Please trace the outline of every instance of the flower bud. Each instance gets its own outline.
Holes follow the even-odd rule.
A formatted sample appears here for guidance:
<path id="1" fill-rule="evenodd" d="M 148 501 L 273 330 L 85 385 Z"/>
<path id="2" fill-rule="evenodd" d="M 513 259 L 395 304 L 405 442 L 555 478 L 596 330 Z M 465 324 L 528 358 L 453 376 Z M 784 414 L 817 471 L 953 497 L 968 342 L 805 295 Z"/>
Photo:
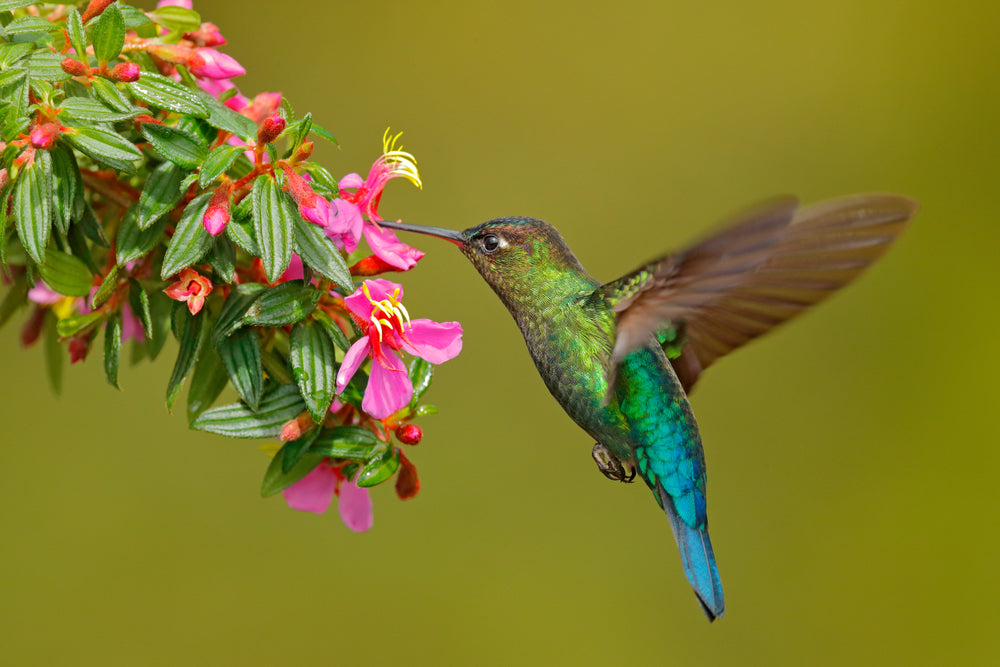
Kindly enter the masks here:
<path id="1" fill-rule="evenodd" d="M 203 224 L 205 228 L 212 236 L 216 236 L 224 230 L 230 220 L 230 187 L 228 183 L 216 189 L 209 202 L 209 205 L 203 217 Z"/>
<path id="2" fill-rule="evenodd" d="M 216 79 L 226 79 L 245 74 L 245 70 L 235 59 L 212 48 L 199 48 L 185 63 L 194 76 Z"/>
<path id="3" fill-rule="evenodd" d="M 325 228 L 329 222 L 329 204 L 326 200 L 315 193 L 307 181 L 293 169 L 286 165 L 282 165 L 286 176 L 286 183 L 285 188 L 292 196 L 298 205 L 299 213 L 304 219 Z"/>
<path id="4" fill-rule="evenodd" d="M 402 500 L 406 500 L 416 496 L 420 488 L 420 483 L 415 465 L 400 452 L 400 467 L 396 477 L 395 488 L 398 497 Z"/>
<path id="5" fill-rule="evenodd" d="M 139 80 L 141 73 L 141 68 L 137 63 L 131 62 L 123 62 L 118 64 L 109 72 L 109 76 L 112 80 L 122 82 L 133 82 Z"/>
<path id="6" fill-rule="evenodd" d="M 32 127 L 29 137 L 31 144 L 35 147 L 41 149 L 49 149 L 58 137 L 60 132 L 60 126 L 55 123 L 45 123 L 36 125 Z"/>
<path id="7" fill-rule="evenodd" d="M 61 63 L 61 67 L 63 71 L 73 76 L 82 76 L 86 75 L 90 72 L 90 68 L 84 63 L 72 58 L 65 58 Z"/>
<path id="8" fill-rule="evenodd" d="M 282 428 L 278 438 L 282 441 L 287 442 L 297 440 L 308 430 L 313 426 L 314 422 L 308 412 L 303 412 L 297 417 L 287 422 Z"/>
<path id="9" fill-rule="evenodd" d="M 299 162 L 307 160 L 312 154 L 314 147 L 314 142 L 306 140 L 302 142 L 297 148 L 292 158 L 292 162 Z"/>
<path id="10" fill-rule="evenodd" d="M 206 22 L 201 24 L 199 29 L 191 32 L 185 33 L 184 37 L 200 47 L 211 47 L 225 44 L 226 40 L 222 35 L 218 28 L 214 23 Z"/>
<path id="11" fill-rule="evenodd" d="M 422 429 L 418 426 L 414 424 L 403 424 L 396 432 L 396 436 L 403 444 L 418 445 L 422 438 Z"/>
<path id="12" fill-rule="evenodd" d="M 264 119 L 258 130 L 257 139 L 257 144 L 267 144 L 273 142 L 284 130 L 286 126 L 286 122 L 284 118 L 278 114 L 274 114 Z"/>
<path id="13" fill-rule="evenodd" d="M 76 363 L 85 359 L 89 350 L 92 337 L 91 333 L 74 336 L 68 341 L 68 350 L 71 363 Z"/>
<path id="14" fill-rule="evenodd" d="M 34 344 L 38 339 L 41 333 L 46 317 L 48 310 L 40 307 L 36 307 L 29 318 L 22 327 L 20 335 L 22 346 L 28 347 Z"/>
<path id="15" fill-rule="evenodd" d="M 85 24 L 86 23 L 93 18 L 100 15 L 114 0 L 91 0 L 81 17 L 81 22 Z"/>

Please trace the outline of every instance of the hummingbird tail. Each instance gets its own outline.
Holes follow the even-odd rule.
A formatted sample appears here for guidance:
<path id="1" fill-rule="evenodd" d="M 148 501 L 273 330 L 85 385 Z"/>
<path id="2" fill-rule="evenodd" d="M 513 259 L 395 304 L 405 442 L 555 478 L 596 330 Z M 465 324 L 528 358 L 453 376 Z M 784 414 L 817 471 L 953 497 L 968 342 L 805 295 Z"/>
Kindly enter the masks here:
<path id="1" fill-rule="evenodd" d="M 664 490 L 659 489 L 664 510 L 670 521 L 679 550 L 684 571 L 707 617 L 712 621 L 722 616 L 725 610 L 723 590 L 712 546 L 707 527 L 699 530 L 691 527 L 681 519 L 674 508 L 672 498 Z"/>

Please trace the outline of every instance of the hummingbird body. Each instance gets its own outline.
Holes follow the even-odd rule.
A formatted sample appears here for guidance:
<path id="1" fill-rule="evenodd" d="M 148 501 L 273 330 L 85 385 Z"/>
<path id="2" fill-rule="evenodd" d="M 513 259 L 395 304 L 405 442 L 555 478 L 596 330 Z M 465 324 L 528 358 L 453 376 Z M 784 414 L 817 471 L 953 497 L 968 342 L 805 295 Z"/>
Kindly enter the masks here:
<path id="1" fill-rule="evenodd" d="M 917 210 L 915 201 L 894 195 L 856 195 L 799 208 L 796 199 L 780 199 L 742 215 L 727 229 L 679 253 L 663 256 L 612 282 L 603 284 L 589 275 L 552 226 L 534 218 L 498 218 L 461 232 L 385 221 L 382 226 L 438 236 L 457 244 L 507 307 L 521 331 L 541 378 L 568 415 L 597 442 L 593 455 L 606 476 L 626 482 L 626 466 L 642 477 L 669 519 L 680 551 L 683 569 L 710 621 L 724 614 L 725 604 L 707 524 L 705 460 L 700 435 L 687 395 L 702 372 L 710 363 L 819 301 L 854 278 L 884 252 Z"/>

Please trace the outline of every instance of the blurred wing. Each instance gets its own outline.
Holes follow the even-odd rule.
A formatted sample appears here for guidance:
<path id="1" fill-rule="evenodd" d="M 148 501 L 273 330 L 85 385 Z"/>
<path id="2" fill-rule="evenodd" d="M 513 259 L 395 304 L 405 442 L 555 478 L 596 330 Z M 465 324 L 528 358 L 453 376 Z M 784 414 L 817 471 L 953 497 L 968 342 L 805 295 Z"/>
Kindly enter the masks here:
<path id="1" fill-rule="evenodd" d="M 842 197 L 798 208 L 794 199 L 777 200 L 742 216 L 726 230 L 674 255 L 665 256 L 597 290 L 618 316 L 617 335 L 610 368 L 614 369 L 622 358 L 663 328 L 682 327 L 686 337 L 680 355 L 670 360 L 686 392 L 692 388 L 700 373 L 718 358 L 779 325 L 846 285 L 886 251 L 918 209 L 916 201 L 897 195 L 871 194 Z"/>

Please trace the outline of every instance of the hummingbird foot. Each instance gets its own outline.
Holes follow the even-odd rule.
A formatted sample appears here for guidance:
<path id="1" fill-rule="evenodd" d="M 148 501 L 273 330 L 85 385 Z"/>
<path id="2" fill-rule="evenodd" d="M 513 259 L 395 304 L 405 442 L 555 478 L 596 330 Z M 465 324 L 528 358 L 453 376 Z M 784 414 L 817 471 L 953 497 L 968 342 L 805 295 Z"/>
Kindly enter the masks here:
<path id="1" fill-rule="evenodd" d="M 634 466 L 625 464 L 601 443 L 596 443 L 592 451 L 592 455 L 600 471 L 609 479 L 625 483 L 629 483 L 633 482 L 636 476 L 636 470 Z"/>

